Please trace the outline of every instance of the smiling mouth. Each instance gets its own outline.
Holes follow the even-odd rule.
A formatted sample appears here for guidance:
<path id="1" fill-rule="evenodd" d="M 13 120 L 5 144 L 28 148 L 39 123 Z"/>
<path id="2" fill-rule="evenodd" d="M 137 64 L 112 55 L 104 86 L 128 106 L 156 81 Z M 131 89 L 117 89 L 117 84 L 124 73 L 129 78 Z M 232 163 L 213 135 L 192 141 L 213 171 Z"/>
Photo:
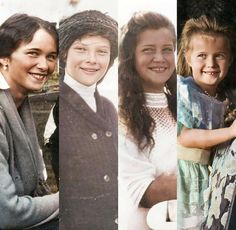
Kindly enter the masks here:
<path id="1" fill-rule="evenodd" d="M 164 72 L 167 68 L 165 67 L 150 67 L 149 69 L 156 72 L 160 73 Z"/>
<path id="2" fill-rule="evenodd" d="M 43 81 L 47 79 L 48 75 L 46 74 L 31 73 L 29 73 L 31 77 L 32 77 L 38 81 Z"/>
<path id="3" fill-rule="evenodd" d="M 211 76 L 216 75 L 217 75 L 221 72 L 217 71 L 202 71 L 203 73 Z"/>
<path id="4" fill-rule="evenodd" d="M 84 71 L 90 73 L 94 73 L 98 71 L 99 71 L 99 69 L 89 68 L 80 68 Z"/>

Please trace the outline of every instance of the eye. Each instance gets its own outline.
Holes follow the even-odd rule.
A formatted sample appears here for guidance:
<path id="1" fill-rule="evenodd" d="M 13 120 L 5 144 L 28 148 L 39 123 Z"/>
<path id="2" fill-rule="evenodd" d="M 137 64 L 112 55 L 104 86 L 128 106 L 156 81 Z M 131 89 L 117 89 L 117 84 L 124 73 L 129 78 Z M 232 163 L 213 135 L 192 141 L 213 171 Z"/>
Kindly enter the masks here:
<path id="1" fill-rule="evenodd" d="M 142 51 L 143 53 L 150 54 L 155 52 L 156 51 L 152 48 L 144 48 Z"/>
<path id="2" fill-rule="evenodd" d="M 49 54 L 47 57 L 48 60 L 51 61 L 55 61 L 57 58 L 57 54 Z"/>
<path id="3" fill-rule="evenodd" d="M 200 59 L 205 59 L 206 58 L 206 54 L 202 53 L 201 53 L 196 56 Z"/>
<path id="4" fill-rule="evenodd" d="M 109 52 L 109 51 L 101 49 L 102 50 L 98 50 L 97 53 L 102 56 L 104 56 L 110 53 Z"/>
<path id="5" fill-rule="evenodd" d="M 215 58 L 219 60 L 221 60 L 225 59 L 226 55 L 222 53 L 220 53 L 216 55 Z"/>
<path id="6" fill-rule="evenodd" d="M 75 47 L 75 50 L 78 52 L 83 53 L 81 52 L 86 52 L 86 48 L 82 47 Z"/>
<path id="7" fill-rule="evenodd" d="M 167 47 L 163 49 L 163 52 L 166 53 L 173 53 L 173 51 L 174 51 L 172 47 Z"/>
<path id="8" fill-rule="evenodd" d="M 38 57 L 39 53 L 38 55 L 38 52 L 34 51 L 30 51 L 26 53 L 28 54 L 27 55 L 31 57 Z"/>

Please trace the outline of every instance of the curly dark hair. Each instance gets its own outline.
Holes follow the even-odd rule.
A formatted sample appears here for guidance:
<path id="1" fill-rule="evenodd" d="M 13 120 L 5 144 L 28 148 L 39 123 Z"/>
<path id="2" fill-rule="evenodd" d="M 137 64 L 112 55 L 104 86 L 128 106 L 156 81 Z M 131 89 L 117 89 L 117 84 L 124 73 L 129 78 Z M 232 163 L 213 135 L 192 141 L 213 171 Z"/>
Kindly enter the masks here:
<path id="1" fill-rule="evenodd" d="M 119 65 L 118 69 L 119 79 L 119 115 L 121 123 L 125 124 L 137 143 L 139 149 L 143 150 L 147 148 L 151 150 L 155 144 L 152 134 L 155 127 L 155 123 L 145 105 L 145 98 L 143 86 L 140 77 L 137 72 L 135 66 L 135 51 L 137 44 L 138 35 L 142 32 L 149 29 L 156 29 L 167 28 L 173 36 L 173 44 L 176 45 L 176 38 L 175 29 L 172 23 L 164 16 L 155 12 L 136 12 L 126 25 L 122 27 L 119 49 Z M 176 73 L 175 71 L 166 83 L 166 92 L 169 108 L 174 118 L 176 119 Z"/>

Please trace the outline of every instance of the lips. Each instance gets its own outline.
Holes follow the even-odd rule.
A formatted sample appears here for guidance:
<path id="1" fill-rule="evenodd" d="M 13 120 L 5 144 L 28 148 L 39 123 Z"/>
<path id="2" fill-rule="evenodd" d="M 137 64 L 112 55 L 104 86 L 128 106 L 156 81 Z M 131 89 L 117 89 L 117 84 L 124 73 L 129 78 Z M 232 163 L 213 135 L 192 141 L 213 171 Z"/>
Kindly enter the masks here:
<path id="1" fill-rule="evenodd" d="M 88 73 L 94 73 L 100 70 L 96 68 L 85 68 L 81 67 L 82 70 Z"/>
<path id="2" fill-rule="evenodd" d="M 211 76 L 217 75 L 221 72 L 217 71 L 202 71 L 203 73 Z"/>
<path id="3" fill-rule="evenodd" d="M 149 67 L 150 70 L 160 73 L 164 72 L 167 68 L 168 67 L 159 67 L 155 66 L 153 67 Z"/>
<path id="4" fill-rule="evenodd" d="M 38 81 L 42 81 L 46 80 L 48 75 L 46 74 L 33 73 L 29 73 L 31 77 L 37 80 Z"/>

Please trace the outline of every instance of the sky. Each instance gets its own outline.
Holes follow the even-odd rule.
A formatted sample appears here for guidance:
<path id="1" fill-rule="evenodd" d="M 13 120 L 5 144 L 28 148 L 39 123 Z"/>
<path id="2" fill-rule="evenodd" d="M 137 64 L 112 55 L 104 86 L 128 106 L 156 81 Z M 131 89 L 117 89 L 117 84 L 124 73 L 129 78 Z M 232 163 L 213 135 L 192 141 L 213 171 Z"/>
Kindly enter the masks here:
<path id="1" fill-rule="evenodd" d="M 100 11 L 109 15 L 118 21 L 119 27 L 123 26 L 131 17 L 134 12 L 141 11 L 155 11 L 164 15 L 168 17 L 176 27 L 176 16 L 177 0 L 81 0 L 76 6 L 72 6 L 68 4 L 69 0 L 0 0 L 0 24 L 7 18 L 11 15 L 15 13 L 26 13 L 37 16 L 49 21 L 58 22 L 63 18 L 71 15 L 79 11 L 90 9 L 95 9 Z M 117 96 L 118 92 L 118 74 L 117 67 L 118 65 L 116 61 L 113 67 L 109 71 L 103 82 L 99 86 L 100 93 L 108 97 L 115 105 L 117 108 L 118 98 Z"/>

